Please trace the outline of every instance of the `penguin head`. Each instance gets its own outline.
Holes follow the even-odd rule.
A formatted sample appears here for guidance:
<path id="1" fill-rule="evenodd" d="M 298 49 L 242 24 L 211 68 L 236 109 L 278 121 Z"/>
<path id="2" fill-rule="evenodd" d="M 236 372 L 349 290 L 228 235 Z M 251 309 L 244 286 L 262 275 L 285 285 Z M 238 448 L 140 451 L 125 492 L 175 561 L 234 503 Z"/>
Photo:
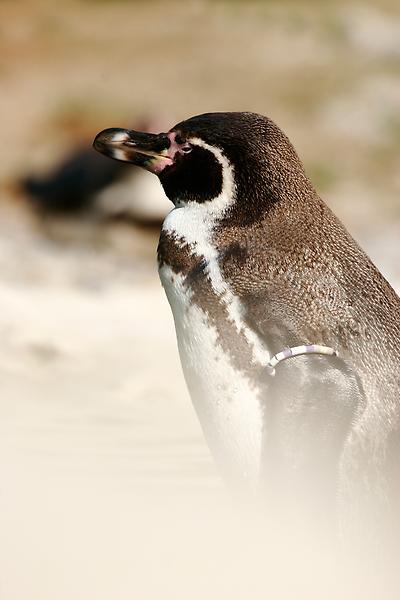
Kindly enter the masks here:
<path id="1" fill-rule="evenodd" d="M 127 161 L 145 168 L 158 176 L 169 199 L 178 206 L 193 202 L 200 203 L 214 201 L 228 196 L 247 198 L 248 204 L 263 203 L 266 197 L 273 199 L 279 196 L 282 187 L 290 185 L 290 180 L 305 173 L 293 147 L 287 137 L 270 119 L 254 113 L 244 112 L 208 113 L 191 118 L 175 125 L 168 133 L 152 134 L 123 129 L 107 129 L 99 133 L 94 140 L 94 149 L 117 160 Z"/>

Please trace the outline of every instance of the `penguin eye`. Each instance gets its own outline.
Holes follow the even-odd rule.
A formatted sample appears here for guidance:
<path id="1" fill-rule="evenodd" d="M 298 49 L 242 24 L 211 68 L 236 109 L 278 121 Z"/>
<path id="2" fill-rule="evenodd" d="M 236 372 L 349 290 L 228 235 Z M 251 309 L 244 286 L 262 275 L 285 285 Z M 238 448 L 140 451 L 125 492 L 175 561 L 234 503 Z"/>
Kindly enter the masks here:
<path id="1" fill-rule="evenodd" d="M 180 146 L 180 150 L 183 154 L 187 154 L 191 152 L 192 150 L 192 146 L 179 134 L 177 134 L 175 138 L 175 142 Z"/>

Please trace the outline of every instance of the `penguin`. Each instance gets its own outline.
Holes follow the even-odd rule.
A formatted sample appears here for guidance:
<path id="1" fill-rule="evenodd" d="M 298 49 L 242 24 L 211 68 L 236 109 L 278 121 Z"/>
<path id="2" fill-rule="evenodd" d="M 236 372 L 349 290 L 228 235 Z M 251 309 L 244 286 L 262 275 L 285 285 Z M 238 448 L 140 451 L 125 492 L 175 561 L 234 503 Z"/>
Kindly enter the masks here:
<path id="1" fill-rule="evenodd" d="M 157 175 L 173 207 L 162 224 L 158 250 L 159 274 L 173 313 L 183 373 L 206 439 L 223 476 L 229 484 L 253 494 L 270 493 L 282 507 L 302 501 L 325 511 L 345 511 L 351 522 L 354 506 L 384 506 L 395 507 L 400 497 L 400 369 L 400 301 L 396 293 L 314 189 L 290 140 L 270 118 L 248 112 L 221 112 L 194 116 L 157 135 L 116 128 L 106 129 L 95 137 L 94 148 L 111 158 L 136 164 Z"/>

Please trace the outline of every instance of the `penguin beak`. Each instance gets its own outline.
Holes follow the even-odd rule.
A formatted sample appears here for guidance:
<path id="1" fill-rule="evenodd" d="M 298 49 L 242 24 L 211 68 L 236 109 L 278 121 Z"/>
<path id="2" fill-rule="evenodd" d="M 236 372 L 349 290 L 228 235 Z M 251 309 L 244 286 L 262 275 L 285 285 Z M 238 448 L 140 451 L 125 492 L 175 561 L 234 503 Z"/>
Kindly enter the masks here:
<path id="1" fill-rule="evenodd" d="M 97 151 L 111 158 L 122 161 L 129 162 L 142 167 L 151 172 L 158 174 L 162 172 L 166 166 L 173 164 L 173 158 L 169 156 L 168 151 L 170 147 L 170 141 L 166 133 L 154 134 L 118 128 L 109 128 L 100 132 L 94 139 L 93 146 Z"/>

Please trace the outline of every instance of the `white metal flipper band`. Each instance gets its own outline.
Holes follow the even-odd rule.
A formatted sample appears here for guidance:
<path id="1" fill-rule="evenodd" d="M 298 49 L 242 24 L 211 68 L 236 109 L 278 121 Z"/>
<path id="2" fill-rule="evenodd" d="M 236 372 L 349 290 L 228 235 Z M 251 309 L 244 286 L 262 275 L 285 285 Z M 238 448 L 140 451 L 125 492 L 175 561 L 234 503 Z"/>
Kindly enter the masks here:
<path id="1" fill-rule="evenodd" d="M 279 352 L 272 357 L 267 364 L 267 368 L 271 376 L 275 375 L 275 367 L 281 362 L 289 358 L 301 355 L 310 354 L 319 354 L 331 356 L 336 356 L 339 354 L 333 348 L 326 346 L 314 344 L 307 345 L 303 345 L 295 347 L 287 348 Z"/>

